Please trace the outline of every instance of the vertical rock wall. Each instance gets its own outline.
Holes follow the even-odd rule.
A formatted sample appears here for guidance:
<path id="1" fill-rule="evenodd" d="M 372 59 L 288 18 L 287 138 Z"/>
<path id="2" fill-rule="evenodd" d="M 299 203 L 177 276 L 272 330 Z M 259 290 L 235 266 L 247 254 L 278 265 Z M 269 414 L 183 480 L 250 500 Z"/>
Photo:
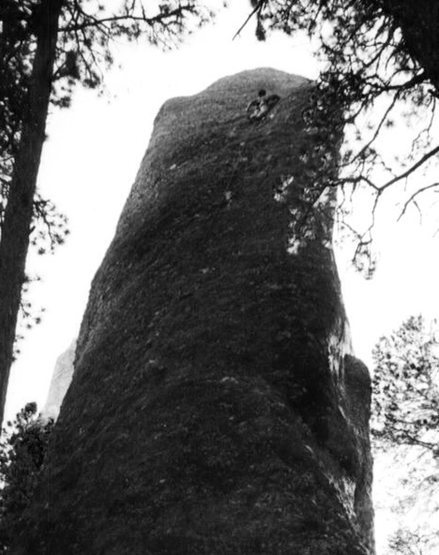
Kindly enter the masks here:
<path id="1" fill-rule="evenodd" d="M 62 407 L 44 479 L 16 553 L 165 554 L 238 554 L 363 555 L 373 552 L 372 513 L 370 501 L 371 464 L 368 431 L 370 385 L 367 369 L 350 355 L 346 321 L 331 245 L 332 193 L 315 200 L 311 214 L 306 198 L 313 184 L 312 153 L 322 148 L 309 123 L 303 123 L 313 85 L 308 80 L 269 69 L 259 69 L 224 78 L 199 94 L 166 102 L 157 116 L 153 136 L 109 250 L 95 278 L 78 342 L 74 379 Z M 246 108 L 262 89 L 281 98 L 262 119 L 250 119 Z M 328 175 L 332 172 L 337 140 L 327 136 L 324 149 Z"/>

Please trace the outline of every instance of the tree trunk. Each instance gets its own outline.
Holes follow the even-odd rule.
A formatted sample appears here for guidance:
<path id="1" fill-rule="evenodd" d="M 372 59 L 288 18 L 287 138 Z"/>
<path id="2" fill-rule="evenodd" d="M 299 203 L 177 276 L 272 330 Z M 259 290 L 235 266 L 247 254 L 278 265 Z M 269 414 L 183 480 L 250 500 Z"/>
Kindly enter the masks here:
<path id="1" fill-rule="evenodd" d="M 47 0 L 43 3 L 41 25 L 38 32 L 36 49 L 28 97 L 27 109 L 23 116 L 22 134 L 15 162 L 10 191 L 3 224 L 1 230 L 0 253 L 0 419 L 3 415 L 10 370 L 13 358 L 13 349 L 18 312 L 20 306 L 21 290 L 25 276 L 25 268 L 33 209 L 33 202 L 45 133 L 56 50 L 59 17 L 63 0 Z"/>
<path id="2" fill-rule="evenodd" d="M 401 2 L 393 0 L 384 0 L 383 5 L 384 11 L 394 18 L 394 20 L 401 29 L 405 46 L 410 55 L 418 62 L 433 85 L 437 92 L 439 92 L 439 35 L 437 31 L 437 24 L 439 20 L 439 3 L 435 0 L 421 0 L 406 2 Z"/>

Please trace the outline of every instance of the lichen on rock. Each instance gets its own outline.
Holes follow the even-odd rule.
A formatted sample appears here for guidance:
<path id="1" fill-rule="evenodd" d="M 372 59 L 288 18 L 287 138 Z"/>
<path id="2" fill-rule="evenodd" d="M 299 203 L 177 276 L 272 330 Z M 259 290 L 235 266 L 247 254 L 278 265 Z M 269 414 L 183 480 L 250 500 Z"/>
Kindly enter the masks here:
<path id="1" fill-rule="evenodd" d="M 306 79 L 270 69 L 256 69 L 222 79 L 197 95 L 166 101 L 156 119 L 152 138 L 109 249 L 94 280 L 77 347 L 74 379 L 63 403 L 40 492 L 28 516 L 28 525 L 17 545 L 16 553 L 195 554 L 233 554 L 364 555 L 373 553 L 373 527 L 370 497 L 371 463 L 368 430 L 370 387 L 367 371 L 346 349 L 347 323 L 333 254 L 329 246 L 333 217 L 333 192 L 321 198 L 312 217 L 302 220 L 305 202 L 313 201 L 312 172 L 304 155 L 315 147 L 311 121 L 304 119 L 313 85 Z M 266 117 L 249 121 L 247 107 L 261 89 L 280 98 Z M 337 141 L 328 142 L 328 175 L 335 171 Z M 300 242 L 291 253 L 291 241 Z"/>

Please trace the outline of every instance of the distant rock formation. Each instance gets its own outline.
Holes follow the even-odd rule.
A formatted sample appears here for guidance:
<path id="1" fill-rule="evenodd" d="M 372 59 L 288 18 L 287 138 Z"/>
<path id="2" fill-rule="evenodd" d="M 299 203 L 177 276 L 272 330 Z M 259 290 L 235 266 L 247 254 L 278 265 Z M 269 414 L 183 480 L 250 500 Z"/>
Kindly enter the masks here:
<path id="1" fill-rule="evenodd" d="M 70 384 L 72 379 L 74 366 L 73 367 L 76 347 L 76 340 L 74 340 L 66 351 L 59 356 L 56 362 L 49 389 L 47 400 L 42 412 L 42 417 L 57 419 L 63 399 Z"/>
<path id="2" fill-rule="evenodd" d="M 323 147 L 305 115 L 314 85 L 305 79 L 270 69 L 258 69 L 223 78 L 199 94 L 167 101 L 157 116 L 151 141 L 117 228 L 116 235 L 93 282 L 77 348 L 75 375 L 64 401 L 49 454 L 44 480 L 14 554 L 214 554 L 364 555 L 373 553 L 373 516 L 370 498 L 371 460 L 368 429 L 370 384 L 367 368 L 351 355 L 345 314 L 331 244 L 334 191 L 311 200 L 316 172 L 309 160 Z M 274 106 L 249 119 L 247 108 L 261 90 L 280 99 Z M 326 174 L 335 173 L 338 138 L 323 136 Z"/>

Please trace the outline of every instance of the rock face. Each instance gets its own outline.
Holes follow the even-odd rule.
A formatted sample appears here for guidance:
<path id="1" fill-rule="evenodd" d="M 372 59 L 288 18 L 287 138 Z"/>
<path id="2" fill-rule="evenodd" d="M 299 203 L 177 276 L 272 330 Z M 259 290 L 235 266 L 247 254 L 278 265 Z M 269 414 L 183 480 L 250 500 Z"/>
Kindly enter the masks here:
<path id="1" fill-rule="evenodd" d="M 110 554 L 234 554 L 363 555 L 373 552 L 372 510 L 370 501 L 371 461 L 368 433 L 370 385 L 367 369 L 351 355 L 338 277 L 330 244 L 333 206 L 330 193 L 312 202 L 313 210 L 304 217 L 314 176 L 309 160 L 320 145 L 311 124 L 303 122 L 313 85 L 305 79 L 267 68 L 224 78 L 196 96 L 168 100 L 158 114 L 151 142 L 120 220 L 116 235 L 94 280 L 77 347 L 74 379 L 63 404 L 40 493 L 28 516 L 29 522 L 15 553 Z M 260 116 L 249 118 L 246 108 L 262 89 L 281 98 Z M 326 136 L 325 161 L 335 158 L 338 141 Z M 335 171 L 331 161 L 326 173 Z"/>
<path id="2" fill-rule="evenodd" d="M 76 340 L 74 340 L 66 351 L 59 356 L 56 362 L 49 389 L 47 400 L 42 412 L 43 418 L 52 418 L 56 420 L 58 416 L 62 401 L 71 382 L 73 374 L 73 368 L 76 346 Z"/>

